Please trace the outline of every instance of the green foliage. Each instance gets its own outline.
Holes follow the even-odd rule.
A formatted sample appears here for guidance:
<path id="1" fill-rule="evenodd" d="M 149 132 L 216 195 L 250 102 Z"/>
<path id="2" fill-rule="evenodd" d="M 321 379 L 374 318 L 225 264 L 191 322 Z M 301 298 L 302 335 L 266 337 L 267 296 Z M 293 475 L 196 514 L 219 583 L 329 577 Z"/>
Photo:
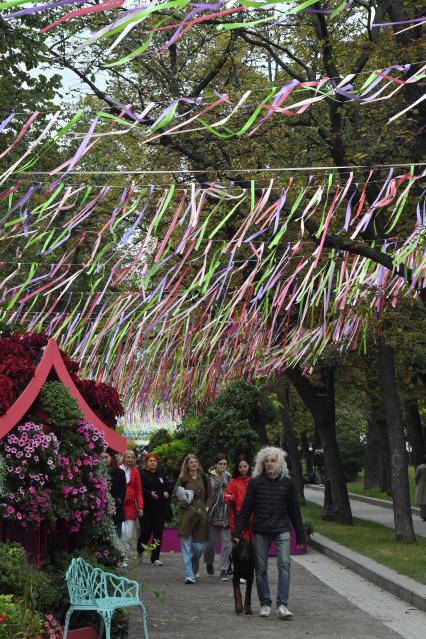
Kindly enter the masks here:
<path id="1" fill-rule="evenodd" d="M 40 393 L 40 399 L 43 407 L 47 414 L 49 423 L 53 426 L 72 428 L 78 419 L 82 419 L 83 415 L 80 410 L 76 401 L 70 394 L 68 390 L 61 381 L 52 381 L 44 384 Z"/>
<path id="2" fill-rule="evenodd" d="M 255 451 L 259 444 L 258 435 L 251 426 L 249 420 L 241 416 L 237 410 L 217 402 L 214 402 L 206 408 L 201 417 L 199 430 L 197 432 L 197 453 L 202 464 L 206 467 L 212 464 L 214 456 L 222 451 L 228 455 L 230 464 L 234 462 L 238 455 L 244 452 L 251 454 Z"/>
<path id="3" fill-rule="evenodd" d="M 164 444 L 170 443 L 172 439 L 170 432 L 164 428 L 160 428 L 151 436 L 148 445 L 148 451 L 152 451 L 156 448 Z"/>
<path id="4" fill-rule="evenodd" d="M 43 629 L 41 618 L 36 612 L 27 608 L 20 602 L 11 595 L 0 595 L 0 639 L 40 639 Z"/>
<path id="5" fill-rule="evenodd" d="M 95 548 L 95 555 L 98 561 L 109 568 L 113 567 L 120 566 L 124 560 L 126 554 L 122 543 L 118 536 L 111 516 L 105 515 L 100 521 L 96 522 L 89 519 L 83 524 L 79 532 L 78 540 L 79 544 L 83 547 Z M 112 506 L 112 497 L 109 502 Z"/>
<path id="6" fill-rule="evenodd" d="M 365 443 L 361 442 L 356 433 L 340 433 L 337 438 L 339 449 L 343 464 L 346 481 L 349 482 L 356 480 L 359 472 L 362 469 L 365 457 L 366 447 Z"/>
<path id="7" fill-rule="evenodd" d="M 43 613 L 48 613 L 51 609 L 52 601 L 55 597 L 55 591 L 48 576 L 41 571 L 36 570 L 28 563 L 25 551 L 19 544 L 6 544 L 0 544 L 0 594 L 11 594 L 23 600 L 28 607 Z"/>
<path id="8" fill-rule="evenodd" d="M 177 479 L 184 457 L 191 452 L 195 452 L 190 447 L 189 443 L 184 439 L 175 439 L 169 443 L 165 443 L 155 448 L 154 447 L 154 452 L 159 456 L 161 468 L 173 479 Z"/>
<path id="9" fill-rule="evenodd" d="M 268 426 L 278 423 L 279 415 L 277 405 L 265 391 L 262 387 L 247 383 L 242 379 L 226 387 L 200 415 L 193 431 L 192 437 L 196 447 L 196 452 L 203 464 L 207 466 L 212 463 L 212 458 L 219 452 L 223 451 L 227 453 L 231 465 L 241 453 L 253 455 L 260 445 L 259 435 L 268 430 Z"/>

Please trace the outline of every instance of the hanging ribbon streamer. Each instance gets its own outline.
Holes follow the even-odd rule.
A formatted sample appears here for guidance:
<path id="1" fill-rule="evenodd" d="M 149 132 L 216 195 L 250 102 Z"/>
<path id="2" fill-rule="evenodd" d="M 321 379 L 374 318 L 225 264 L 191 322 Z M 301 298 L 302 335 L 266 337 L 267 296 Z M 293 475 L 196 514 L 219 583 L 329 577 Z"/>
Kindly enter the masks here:
<path id="1" fill-rule="evenodd" d="M 259 189 L 254 181 L 249 191 L 212 183 L 209 187 L 149 189 L 123 188 L 109 204 L 111 215 L 105 219 L 105 202 L 114 194 L 106 187 L 56 187 L 54 192 L 32 187 L 24 193 L 13 192 L 1 200 L 0 239 L 6 248 L 18 239 L 22 255 L 35 255 L 27 264 L 16 260 L 1 263 L 0 298 L 2 320 L 22 322 L 30 330 L 45 328 L 84 363 L 88 361 L 100 379 L 114 380 L 126 396 L 127 403 L 147 407 L 155 402 L 184 410 L 191 398 L 201 403 L 214 396 L 221 384 L 242 375 L 249 379 L 273 373 L 294 362 L 306 366 L 330 343 L 355 348 L 372 318 L 388 304 L 394 307 L 400 295 L 420 289 L 426 283 L 425 214 L 423 197 L 419 197 L 414 228 L 401 238 L 395 235 L 408 200 L 413 206 L 415 189 L 426 173 L 390 171 L 378 191 L 377 199 L 368 207 L 360 208 L 353 195 L 346 199 L 355 177 L 349 174 L 346 184 L 336 184 L 332 174 L 319 183 L 312 178 L 301 188 L 296 176 L 287 176 L 288 184 L 274 197 L 275 181 Z M 391 260 L 393 271 L 367 258 L 326 248 L 327 233 L 357 237 L 377 210 L 384 212 L 387 232 L 393 239 L 376 249 Z M 315 241 L 319 244 L 314 254 L 305 230 L 306 219 L 320 219 Z M 227 243 L 220 240 L 217 219 L 226 219 L 235 229 Z M 78 246 L 85 247 L 83 264 L 70 264 Z M 54 264 L 43 263 L 42 258 L 62 250 L 62 258 Z M 358 198 L 366 191 L 363 184 L 357 184 Z M 131 293 L 121 289 L 139 282 Z M 95 224 L 102 210 L 102 225 Z M 86 288 L 80 291 L 78 282 L 85 282 Z M 360 305 L 364 310 L 361 318 L 357 313 Z M 148 209 L 150 222 L 143 223 Z M 371 171 L 368 183 L 375 177 Z"/>

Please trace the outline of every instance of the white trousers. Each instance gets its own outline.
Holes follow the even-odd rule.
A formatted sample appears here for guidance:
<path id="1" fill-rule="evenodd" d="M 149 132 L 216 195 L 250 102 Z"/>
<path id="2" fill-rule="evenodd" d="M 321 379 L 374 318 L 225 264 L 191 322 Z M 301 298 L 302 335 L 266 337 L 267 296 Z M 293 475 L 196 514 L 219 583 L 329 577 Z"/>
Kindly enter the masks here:
<path id="1" fill-rule="evenodd" d="M 133 534 L 135 522 L 135 520 L 125 520 L 122 524 L 122 542 L 125 547 L 129 547 L 131 539 L 133 538 Z"/>

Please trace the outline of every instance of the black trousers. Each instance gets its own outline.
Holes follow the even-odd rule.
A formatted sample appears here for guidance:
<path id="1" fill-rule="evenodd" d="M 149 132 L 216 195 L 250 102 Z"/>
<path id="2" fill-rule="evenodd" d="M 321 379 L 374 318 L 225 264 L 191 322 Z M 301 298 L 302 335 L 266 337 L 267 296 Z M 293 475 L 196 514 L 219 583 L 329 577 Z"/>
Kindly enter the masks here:
<path id="1" fill-rule="evenodd" d="M 163 509 L 159 512 L 144 511 L 143 517 L 139 518 L 140 529 L 140 533 L 137 544 L 137 553 L 142 554 L 144 549 L 143 549 L 142 544 L 147 545 L 152 535 L 152 543 L 157 542 L 156 548 L 151 552 L 151 563 L 158 559 L 159 559 L 161 547 L 165 518 L 165 514 Z"/>

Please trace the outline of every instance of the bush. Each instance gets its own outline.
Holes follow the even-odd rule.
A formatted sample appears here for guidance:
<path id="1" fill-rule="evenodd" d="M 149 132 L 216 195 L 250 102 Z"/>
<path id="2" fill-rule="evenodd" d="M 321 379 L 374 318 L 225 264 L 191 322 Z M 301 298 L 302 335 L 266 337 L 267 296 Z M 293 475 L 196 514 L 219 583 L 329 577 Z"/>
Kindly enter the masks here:
<path id="1" fill-rule="evenodd" d="M 55 597 L 55 589 L 48 575 L 41 571 L 36 570 L 28 563 L 25 551 L 19 544 L 0 544 L 0 563 L 1 567 L 0 576 L 0 594 L 11 594 L 23 600 L 28 607 L 47 614 L 51 609 L 52 601 Z"/>
<path id="2" fill-rule="evenodd" d="M 159 457 L 162 470 L 173 479 L 176 480 L 179 474 L 182 463 L 186 455 L 193 451 L 190 448 L 188 442 L 182 439 L 183 440 L 174 440 L 169 443 L 162 444 L 162 445 L 155 448 L 154 451 Z"/>
<path id="3" fill-rule="evenodd" d="M 356 481 L 358 474 L 363 467 L 365 457 L 366 447 L 365 443 L 361 442 L 356 434 L 345 433 L 341 433 L 337 436 L 337 440 L 345 474 L 345 478 L 347 482 Z"/>
<path id="4" fill-rule="evenodd" d="M 218 402 L 214 402 L 205 409 L 201 416 L 199 429 L 197 431 L 197 453 L 203 466 L 206 467 L 213 463 L 213 457 L 220 451 L 227 453 L 229 464 L 234 463 L 239 454 L 244 453 L 252 455 L 259 444 L 258 436 L 251 426 L 248 419 L 241 416 L 239 412 L 233 408 L 225 406 Z"/>
<path id="5" fill-rule="evenodd" d="M 39 639 L 43 631 L 43 627 L 41 619 L 39 615 L 25 606 L 11 595 L 0 595 L 0 639 Z"/>
<path id="6" fill-rule="evenodd" d="M 83 418 L 83 416 L 75 399 L 71 396 L 69 392 L 62 382 L 56 381 L 46 382 L 41 389 L 40 396 L 41 403 L 47 414 L 48 422 L 51 426 L 72 428 L 76 421 Z"/>
<path id="7" fill-rule="evenodd" d="M 148 446 L 148 451 L 152 451 L 162 445 L 170 443 L 172 439 L 170 432 L 165 428 L 161 428 L 154 432 L 154 433 L 150 438 Z"/>

